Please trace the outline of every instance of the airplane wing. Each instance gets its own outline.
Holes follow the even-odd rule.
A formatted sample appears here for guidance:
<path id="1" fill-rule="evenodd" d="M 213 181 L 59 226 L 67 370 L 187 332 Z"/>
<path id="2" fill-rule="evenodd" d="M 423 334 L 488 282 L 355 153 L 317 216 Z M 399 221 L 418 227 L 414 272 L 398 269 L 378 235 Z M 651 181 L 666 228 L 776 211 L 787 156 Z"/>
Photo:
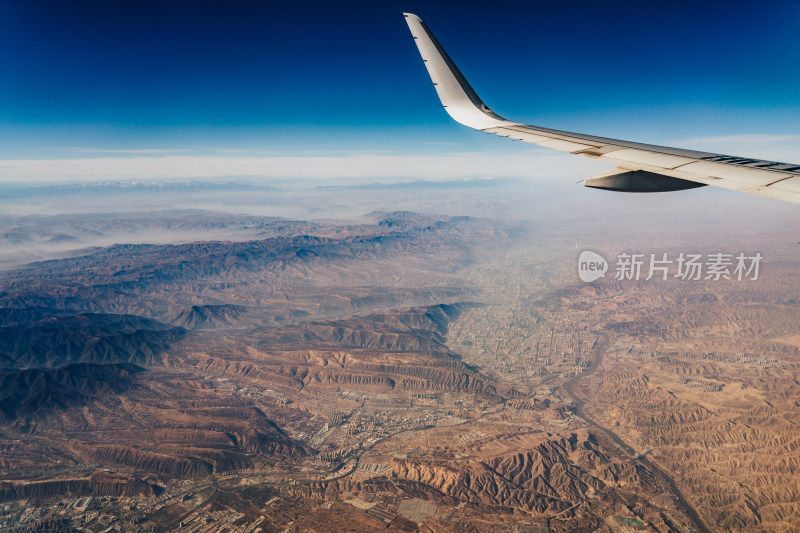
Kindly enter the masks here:
<path id="1" fill-rule="evenodd" d="M 584 186 L 623 192 L 654 192 L 679 190 L 712 185 L 800 204 L 800 165 L 768 161 L 631 142 L 550 129 L 508 121 L 492 112 L 481 100 L 422 20 L 414 14 L 403 13 L 438 95 L 445 109 L 453 119 L 462 124 L 481 131 L 607 162 L 616 165 L 615 169 L 584 179 Z"/>

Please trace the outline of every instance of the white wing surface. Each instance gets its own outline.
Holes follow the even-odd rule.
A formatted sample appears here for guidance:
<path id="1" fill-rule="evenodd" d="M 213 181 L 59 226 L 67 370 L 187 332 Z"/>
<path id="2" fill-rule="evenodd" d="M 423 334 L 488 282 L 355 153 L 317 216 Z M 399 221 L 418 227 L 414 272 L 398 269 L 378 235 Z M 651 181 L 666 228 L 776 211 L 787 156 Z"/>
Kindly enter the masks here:
<path id="1" fill-rule="evenodd" d="M 617 168 L 583 180 L 585 186 L 624 192 L 651 192 L 679 190 L 712 185 L 800 204 L 800 165 L 768 161 L 631 142 L 550 129 L 508 121 L 492 112 L 481 100 L 422 20 L 414 14 L 406 13 L 404 15 L 441 102 L 451 117 L 459 123 L 481 131 L 611 163 Z"/>

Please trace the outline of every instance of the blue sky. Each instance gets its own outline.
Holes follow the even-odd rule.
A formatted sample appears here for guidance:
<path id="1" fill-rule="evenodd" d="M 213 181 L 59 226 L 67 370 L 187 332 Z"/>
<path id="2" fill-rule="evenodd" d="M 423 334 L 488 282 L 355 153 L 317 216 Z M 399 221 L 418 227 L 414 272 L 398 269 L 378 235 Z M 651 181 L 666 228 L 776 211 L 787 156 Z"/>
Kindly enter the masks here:
<path id="1" fill-rule="evenodd" d="M 384 2 L 74 2 L 30 0 L 0 3 L 0 156 L 0 181 L 129 177 L 121 167 L 139 169 L 143 177 L 180 177 L 182 162 L 191 176 L 214 161 L 214 173 L 269 175 L 273 167 L 255 164 L 254 160 L 280 158 L 282 173 L 293 163 L 302 175 L 302 158 L 317 159 L 309 169 L 326 165 L 324 157 L 362 157 L 352 175 L 391 173 L 431 177 L 451 165 L 443 155 L 484 154 L 484 164 L 471 164 L 482 173 L 505 157 L 517 158 L 520 166 L 503 171 L 511 175 L 541 160 L 543 172 L 565 168 L 568 175 L 584 168 L 550 152 L 474 132 L 453 122 L 440 107 L 401 14 L 410 10 L 423 18 L 488 105 L 506 117 L 550 127 L 627 139 L 800 162 L 800 31 L 800 4 L 794 1 L 728 2 Z M 430 157 L 429 163 L 405 168 L 398 160 Z M 75 162 L 68 173 L 62 172 L 66 158 Z M 345 161 L 336 172 L 349 172 Z"/>

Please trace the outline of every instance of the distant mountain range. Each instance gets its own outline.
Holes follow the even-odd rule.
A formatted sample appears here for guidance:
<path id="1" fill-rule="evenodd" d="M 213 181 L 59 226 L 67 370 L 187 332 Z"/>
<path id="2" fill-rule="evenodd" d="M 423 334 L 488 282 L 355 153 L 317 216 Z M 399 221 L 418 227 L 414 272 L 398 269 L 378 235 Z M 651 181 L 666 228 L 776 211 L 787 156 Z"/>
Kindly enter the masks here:
<path id="1" fill-rule="evenodd" d="M 4 185 L 4 197 L 9 198 L 27 198 L 46 195 L 98 194 L 134 192 L 191 192 L 240 191 L 257 190 L 261 191 L 278 190 L 276 187 L 254 183 L 225 181 L 217 182 L 205 180 L 185 180 L 167 181 L 145 180 L 109 180 L 107 181 L 76 183 L 39 185 L 34 186 L 24 185 Z"/>

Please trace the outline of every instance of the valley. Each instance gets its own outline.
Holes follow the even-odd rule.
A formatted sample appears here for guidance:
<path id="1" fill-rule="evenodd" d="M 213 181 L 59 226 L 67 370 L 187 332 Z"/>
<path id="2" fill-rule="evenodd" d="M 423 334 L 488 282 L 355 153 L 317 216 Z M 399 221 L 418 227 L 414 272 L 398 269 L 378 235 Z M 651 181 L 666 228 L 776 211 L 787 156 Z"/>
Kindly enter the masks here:
<path id="1" fill-rule="evenodd" d="M 799 287 L 792 275 L 793 256 L 767 241 L 761 251 L 771 259 L 758 282 L 617 281 L 611 276 L 589 285 L 576 279 L 573 250 L 552 245 L 553 235 L 526 222 L 377 211 L 358 223 L 247 220 L 263 234 L 256 239 L 168 244 L 115 245 L 6 271 L 0 281 L 0 527 L 12 531 L 80 530 L 187 531 L 534 531 L 789 531 L 800 519 L 797 503 L 800 432 L 795 431 L 800 353 L 795 339 Z M 600 240 L 597 247 L 614 253 L 614 243 Z"/>

